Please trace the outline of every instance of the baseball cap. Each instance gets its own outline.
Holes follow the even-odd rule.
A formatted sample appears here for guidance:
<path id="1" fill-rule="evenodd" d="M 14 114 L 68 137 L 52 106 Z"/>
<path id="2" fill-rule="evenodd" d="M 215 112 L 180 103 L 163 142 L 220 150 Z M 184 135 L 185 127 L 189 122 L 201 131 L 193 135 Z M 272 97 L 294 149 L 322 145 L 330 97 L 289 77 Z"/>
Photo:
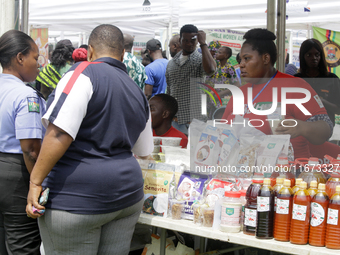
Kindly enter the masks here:
<path id="1" fill-rule="evenodd" d="M 152 39 L 148 41 L 146 45 L 146 49 L 153 51 L 160 50 L 161 50 L 161 42 L 159 40 L 155 39 Z"/>

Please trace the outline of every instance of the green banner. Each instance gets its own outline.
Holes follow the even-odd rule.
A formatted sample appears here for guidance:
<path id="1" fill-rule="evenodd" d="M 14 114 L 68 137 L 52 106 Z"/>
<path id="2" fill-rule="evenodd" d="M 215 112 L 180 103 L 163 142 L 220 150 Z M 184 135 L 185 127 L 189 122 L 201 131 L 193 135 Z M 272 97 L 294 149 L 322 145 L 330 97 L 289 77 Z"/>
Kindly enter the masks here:
<path id="1" fill-rule="evenodd" d="M 340 78 L 340 32 L 336 31 L 328 30 L 316 27 L 313 27 L 313 30 L 314 38 L 318 40 L 322 43 L 325 54 L 326 59 L 328 66 L 328 71 L 335 74 Z"/>

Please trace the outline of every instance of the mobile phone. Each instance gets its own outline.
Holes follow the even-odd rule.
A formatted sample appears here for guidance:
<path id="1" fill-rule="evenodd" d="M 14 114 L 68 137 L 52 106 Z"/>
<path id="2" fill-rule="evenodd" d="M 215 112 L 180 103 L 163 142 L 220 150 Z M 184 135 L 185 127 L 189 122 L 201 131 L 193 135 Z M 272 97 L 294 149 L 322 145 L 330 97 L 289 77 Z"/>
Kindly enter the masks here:
<path id="1" fill-rule="evenodd" d="M 50 189 L 49 188 L 45 188 L 41 194 L 38 200 L 40 205 L 45 205 L 47 203 Z"/>
<path id="2" fill-rule="evenodd" d="M 37 212 L 42 215 L 43 215 L 45 211 L 43 208 L 42 210 L 38 209 L 33 206 L 32 205 L 33 213 Z"/>

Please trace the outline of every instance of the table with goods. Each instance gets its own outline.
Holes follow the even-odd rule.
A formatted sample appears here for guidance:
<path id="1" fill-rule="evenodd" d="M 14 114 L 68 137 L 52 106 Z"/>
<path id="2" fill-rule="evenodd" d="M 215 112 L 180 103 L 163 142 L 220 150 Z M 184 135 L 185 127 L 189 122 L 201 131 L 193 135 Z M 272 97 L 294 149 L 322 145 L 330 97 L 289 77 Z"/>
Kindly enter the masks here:
<path id="1" fill-rule="evenodd" d="M 165 254 L 166 244 L 166 229 L 177 231 L 205 238 L 219 240 L 245 246 L 292 254 L 340 254 L 340 224 L 339 220 L 340 200 L 340 160 L 327 156 L 323 159 L 314 158 L 304 159 L 292 159 L 289 146 L 289 136 L 256 136 L 238 137 L 232 129 L 214 127 L 207 124 L 197 130 L 187 149 L 178 148 L 180 140 L 174 139 L 169 147 L 169 139 L 154 137 L 154 144 L 168 143 L 160 146 L 165 157 L 154 157 L 155 161 L 139 161 L 142 169 L 144 181 L 144 201 L 142 213 L 138 222 L 161 228 L 160 254 Z M 253 171 L 242 171 L 242 167 Z"/>

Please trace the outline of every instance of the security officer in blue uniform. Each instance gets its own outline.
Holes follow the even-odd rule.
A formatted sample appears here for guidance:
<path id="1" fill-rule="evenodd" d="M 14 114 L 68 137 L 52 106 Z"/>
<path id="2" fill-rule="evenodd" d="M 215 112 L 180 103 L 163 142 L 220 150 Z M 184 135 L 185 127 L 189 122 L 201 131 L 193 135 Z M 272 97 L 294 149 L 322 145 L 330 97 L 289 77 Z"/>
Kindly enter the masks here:
<path id="1" fill-rule="evenodd" d="M 28 86 L 23 83 L 34 81 L 39 71 L 37 62 L 39 55 L 39 51 L 37 46 L 31 37 L 22 32 L 14 30 L 10 30 L 0 37 L 0 63 L 4 71 L 0 76 L 0 187 L 0 254 L 40 254 L 40 249 L 41 241 L 37 220 L 27 217 L 25 210 L 27 193 L 28 194 L 30 174 L 39 153 L 43 136 L 45 131 L 41 122 L 41 118 L 44 113 L 46 108 L 44 99 L 32 87 Z"/>

